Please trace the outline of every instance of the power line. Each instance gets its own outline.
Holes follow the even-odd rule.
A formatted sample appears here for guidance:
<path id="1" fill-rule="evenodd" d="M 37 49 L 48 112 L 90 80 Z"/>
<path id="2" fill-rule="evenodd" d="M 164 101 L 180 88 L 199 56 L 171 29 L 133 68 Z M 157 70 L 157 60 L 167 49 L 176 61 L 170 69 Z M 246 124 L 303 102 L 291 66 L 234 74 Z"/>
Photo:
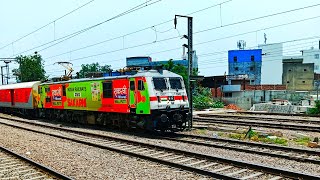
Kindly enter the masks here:
<path id="1" fill-rule="evenodd" d="M 80 48 L 74 49 L 70 51 L 65 52 L 55 55 L 51 56 L 45 59 L 49 59 L 63 55 L 73 52 L 75 52 L 84 49 L 92 47 L 98 45 L 108 42 L 134 34 L 147 30 L 153 27 L 159 26 L 173 21 L 173 19 L 171 19 L 166 21 L 165 21 L 152 26 L 146 27 L 139 30 L 134 31 L 117 37 L 107 39 L 96 43 L 85 46 Z M 215 4 L 205 8 L 197 10 L 186 15 L 190 15 L 198 13 L 220 5 L 231 1 L 233 0 L 229 0 L 218 4 Z M 156 32 L 162 33 L 171 30 L 172 28 L 171 29 L 164 31 L 160 32 L 158 31 Z"/>
<path id="2" fill-rule="evenodd" d="M 315 19 L 320 18 L 320 16 L 314 16 L 316 17 L 312 17 L 300 20 L 294 21 L 287 23 L 282 24 L 268 27 L 255 30 L 242 33 L 229 36 L 215 39 L 202 42 L 198 43 L 195 43 L 194 46 L 205 44 L 217 41 L 231 38 L 239 36 L 253 33 L 264 30 L 276 28 L 283 26 L 289 25 L 306 21 Z M 147 55 L 158 54 L 171 51 L 177 50 L 181 48 L 182 47 L 177 47 L 179 48 L 174 48 L 161 51 L 150 53 Z M 204 32 L 206 31 L 202 31 L 201 33 Z M 205 30 L 207 31 L 209 30 Z"/>
<path id="3" fill-rule="evenodd" d="M 307 6 L 299 8 L 289 10 L 276 13 L 267 15 L 254 18 L 241 21 L 233 23 L 228 24 L 221 26 L 219 26 L 212 28 L 207 29 L 193 33 L 195 34 L 203 32 L 212 30 L 224 27 L 231 26 L 244 23 L 257 20 L 262 19 L 269 17 L 275 16 L 288 13 L 301 10 L 315 7 L 320 6 L 320 4 L 315 4 L 313 5 Z"/>
<path id="4" fill-rule="evenodd" d="M 31 32 L 15 40 L 0 48 L 1 51 L 2 49 L 7 47 L 12 44 L 17 42 L 37 32 L 53 23 L 54 23 L 67 16 L 84 7 L 88 5 L 94 1 L 95 0 L 92 0 L 88 2 L 65 14 L 50 22 Z"/>
<path id="5" fill-rule="evenodd" d="M 225 63 L 221 61 L 227 60 L 222 58 L 219 59 L 214 58 L 216 59 L 204 60 L 206 61 L 201 60 L 201 62 L 208 62 L 204 64 L 200 63 L 202 64 L 199 63 L 199 66 L 204 65 L 212 64 L 216 64 Z M 312 37 L 308 37 L 299 39 L 295 39 L 286 41 L 278 42 L 279 43 L 289 43 L 293 42 L 302 41 L 310 39 L 315 39 L 320 38 L 320 36 L 314 36 Z M 285 51 L 282 50 L 281 52 L 286 53 L 291 52 L 296 52 L 296 49 L 301 49 L 302 47 L 290 48 Z M 115 61 L 120 61 L 124 59 L 118 59 L 116 60 L 112 59 L 114 60 L 103 61 L 98 63 L 105 63 Z M 303 44 L 308 44 L 306 43 L 298 43 L 300 44 L 296 44 L 288 46 L 286 47 L 292 47 Z M 221 51 L 218 53 L 222 53 L 221 52 L 225 53 L 228 51 Z M 278 57 L 276 56 L 268 56 L 268 58 L 273 57 Z M 276 49 L 278 48 L 270 48 L 272 49 L 267 49 L 269 50 Z M 54 72 L 55 70 L 56 69 L 49 71 L 50 72 Z M 76 67 L 81 67 L 81 65 L 77 65 L 79 66 L 73 66 Z M 281 51 L 273 51 L 275 52 L 279 52 Z M 310 43 L 315 43 L 313 42 L 307 42 Z M 218 52 L 214 52 L 212 53 L 216 53 Z M 217 60 L 217 61 L 213 61 L 213 60 Z M 305 56 L 303 57 L 308 57 L 306 56 Z M 220 62 L 218 61 L 219 60 L 220 60 Z M 216 63 L 211 63 L 214 62 Z M 289 50 L 291 51 L 288 51 Z"/>
<path id="6" fill-rule="evenodd" d="M 220 58 L 218 59 L 212 59 L 202 60 L 200 61 L 202 62 L 197 65 L 201 65 L 218 64 L 223 63 L 228 61 L 228 58 Z M 287 53 L 297 53 L 297 51 L 300 52 L 297 50 L 301 50 L 301 48 L 307 47 L 309 46 L 303 46 L 305 47 L 292 48 L 286 49 L 286 51 L 281 50 L 277 51 L 271 51 L 274 53 L 282 53 L 280 52 L 285 53 L 287 54 L 285 56 L 282 57 L 289 56 L 294 56 L 294 54 L 288 54 Z M 271 56 L 271 58 L 276 57 L 280 57 L 277 55 L 267 55 L 266 57 L 270 58 Z M 308 56 L 303 56 L 306 57 Z M 269 48 L 268 50 L 270 50 Z"/>
<path id="7" fill-rule="evenodd" d="M 288 25 L 314 19 L 319 18 L 320 18 L 320 16 L 316 16 L 314 17 L 308 18 L 291 22 L 273 26 L 260 29 L 243 33 L 238 34 L 220 38 L 203 42 L 198 43 L 194 44 L 194 46 L 199 45 L 210 43 L 212 42 L 226 39 L 243 35 L 253 33 L 258 31 L 270 29 Z M 134 48 L 145 46 L 153 44 L 160 42 L 166 41 L 174 39 L 179 38 L 179 36 L 175 36 L 166 39 L 160 40 L 156 42 L 151 42 L 137 45 L 124 48 L 122 48 L 114 50 L 101 53 L 85 56 L 70 60 L 71 61 L 75 61 L 88 58 L 99 56 L 112 53 L 121 51 Z M 177 47 L 179 48 L 175 48 L 167 50 L 151 53 L 148 54 L 148 55 L 161 53 L 171 51 L 180 49 L 182 47 Z M 316 37 L 311 37 L 312 38 L 318 38 Z M 309 38 L 310 40 L 310 37 L 308 37 L 307 39 Z"/>
<path id="8" fill-rule="evenodd" d="M 222 54 L 228 53 L 228 50 L 223 50 L 225 51 L 208 52 L 210 53 L 200 54 L 196 55 L 199 57 L 204 57 L 202 56 L 207 57 L 214 56 Z M 300 45 L 306 44 L 315 43 L 315 41 L 310 41 L 312 42 L 297 43 L 299 44 L 290 45 L 289 47 Z M 258 48 L 258 46 L 254 46 L 247 48 L 248 50 L 256 48 Z M 313 37 L 315 36 L 308 38 L 310 39 L 316 39 L 319 37 L 317 36 Z M 303 39 L 299 40 L 298 38 L 298 41 L 302 41 L 307 40 L 309 39 Z M 279 48 L 270 48 L 272 49 L 267 49 L 270 50 L 274 50 Z M 278 42 L 281 43 L 289 43 L 287 42 Z M 201 62 L 207 61 L 205 60 L 201 60 Z"/>
<path id="9" fill-rule="evenodd" d="M 42 51 L 58 44 L 81 34 L 99 26 L 113 20 L 125 15 L 126 15 L 141 9 L 159 2 L 163 0 L 157 0 L 154 2 L 150 2 L 154 0 L 149 0 L 132 8 L 113 17 L 96 24 L 83 29 L 73 33 L 67 35 L 57 39 L 40 45 L 29 49 L 19 53 L 15 54 L 16 55 L 21 54 L 27 52 L 31 50 L 37 49 L 37 48 L 45 46 L 54 42 L 58 42 L 54 44 L 40 50 L 41 51 Z"/>

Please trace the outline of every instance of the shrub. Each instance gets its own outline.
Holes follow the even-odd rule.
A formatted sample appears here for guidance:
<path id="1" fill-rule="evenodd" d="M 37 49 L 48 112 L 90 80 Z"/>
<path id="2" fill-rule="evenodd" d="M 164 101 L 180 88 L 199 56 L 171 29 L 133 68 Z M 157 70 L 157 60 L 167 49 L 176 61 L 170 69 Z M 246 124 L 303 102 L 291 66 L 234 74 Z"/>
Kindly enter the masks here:
<path id="1" fill-rule="evenodd" d="M 214 108 L 220 108 L 224 107 L 224 104 L 220 101 L 213 101 L 212 96 L 211 90 L 209 88 L 199 87 L 198 87 L 194 90 L 193 95 L 193 106 L 195 109 L 199 109 Z"/>
<path id="2" fill-rule="evenodd" d="M 307 113 L 307 114 L 314 115 L 320 114 L 320 100 L 316 100 L 315 103 L 315 107 L 314 108 L 310 108 Z"/>

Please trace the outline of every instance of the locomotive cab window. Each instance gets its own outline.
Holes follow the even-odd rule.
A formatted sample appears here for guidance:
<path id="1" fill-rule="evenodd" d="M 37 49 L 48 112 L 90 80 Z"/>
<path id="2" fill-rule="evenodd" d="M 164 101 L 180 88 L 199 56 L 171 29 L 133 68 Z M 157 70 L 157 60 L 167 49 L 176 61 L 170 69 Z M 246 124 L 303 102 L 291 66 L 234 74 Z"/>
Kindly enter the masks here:
<path id="1" fill-rule="evenodd" d="M 130 81 L 130 90 L 133 90 L 131 91 L 135 90 L 135 82 L 134 81 Z"/>
<path id="2" fill-rule="evenodd" d="M 153 78 L 154 88 L 157 90 L 162 90 L 167 89 L 167 87 L 166 82 L 164 78 L 154 78 L 156 77 Z"/>
<path id="3" fill-rule="evenodd" d="M 103 85 L 103 98 L 111 98 L 113 97 L 112 88 L 112 82 L 104 82 Z"/>
<path id="4" fill-rule="evenodd" d="M 181 79 L 179 78 L 169 78 L 170 85 L 171 89 L 182 89 Z"/>
<path id="5" fill-rule="evenodd" d="M 141 90 L 139 91 L 144 90 L 144 85 L 142 80 L 138 80 L 138 90 Z"/>

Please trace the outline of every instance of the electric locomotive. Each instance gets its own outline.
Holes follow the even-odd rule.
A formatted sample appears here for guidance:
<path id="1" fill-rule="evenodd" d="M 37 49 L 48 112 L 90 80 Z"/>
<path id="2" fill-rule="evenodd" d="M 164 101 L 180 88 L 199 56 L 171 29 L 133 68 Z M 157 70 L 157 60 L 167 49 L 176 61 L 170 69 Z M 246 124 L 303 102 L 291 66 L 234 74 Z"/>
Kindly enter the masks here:
<path id="1" fill-rule="evenodd" d="M 0 107 L 34 115 L 43 118 L 90 124 L 109 125 L 130 128 L 140 128 L 150 130 L 159 130 L 164 131 L 168 130 L 175 131 L 180 131 L 184 129 L 188 122 L 188 117 L 189 105 L 185 86 L 181 76 L 166 70 L 160 72 L 155 70 L 150 70 L 146 71 L 140 71 L 133 75 L 126 75 L 110 77 L 76 79 L 67 81 L 55 82 L 47 82 L 43 83 L 37 82 L 21 83 L 13 85 L 5 85 L 0 88 L 0 93 L 5 95 L 7 91 L 14 94 L 17 93 L 24 97 L 24 103 L 17 103 L 18 98 L 15 95 L 7 94 L 4 101 L 0 98 Z M 27 91 L 23 94 L 19 93 L 23 88 Z M 27 90 L 24 86 L 28 86 Z"/>

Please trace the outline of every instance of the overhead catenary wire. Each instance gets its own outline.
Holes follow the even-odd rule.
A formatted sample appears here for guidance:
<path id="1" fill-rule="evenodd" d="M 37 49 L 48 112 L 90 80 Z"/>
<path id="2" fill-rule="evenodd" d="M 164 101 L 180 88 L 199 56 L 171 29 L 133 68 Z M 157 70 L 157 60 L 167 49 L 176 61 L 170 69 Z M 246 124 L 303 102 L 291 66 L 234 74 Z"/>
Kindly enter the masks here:
<path id="1" fill-rule="evenodd" d="M 154 25 L 143 28 L 139 30 L 138 30 L 128 33 L 112 38 L 111 38 L 88 45 L 78 48 L 68 51 L 55 55 L 48 57 L 45 59 L 49 59 L 63 55 L 73 52 L 74 52 L 92 47 L 108 42 L 121 38 L 129 36 L 143 31 L 148 30 L 153 27 L 159 26 L 173 21 L 173 19 L 170 19 Z M 205 8 L 197 10 L 186 15 L 190 15 L 198 13 L 209 9 L 215 7 L 219 6 L 220 4 L 224 4 L 233 0 L 229 0 L 218 4 L 215 4 Z M 171 30 L 172 28 L 168 29 L 170 30 L 160 31 L 162 32 L 157 31 L 157 32 L 162 33 L 164 33 Z M 179 35 L 180 38 L 181 36 L 181 35 L 178 30 L 179 29 L 176 29 Z"/>
<path id="2" fill-rule="evenodd" d="M 293 42 L 302 41 L 310 39 L 316 39 L 320 38 L 320 36 L 314 36 L 310 37 L 297 39 L 294 39 L 286 41 L 278 42 L 276 43 L 289 43 Z M 298 47 L 292 48 L 298 44 L 294 44 L 294 45 L 287 46 L 289 47 L 284 51 L 280 51 L 284 53 L 294 52 L 298 52 L 297 49 L 298 51 L 301 47 L 296 48 Z M 220 64 L 227 63 L 226 59 L 213 59 L 216 60 L 223 60 L 226 62 L 214 62 L 216 63 L 211 62 L 211 64 Z M 119 61 L 123 59 L 116 59 L 118 60 L 111 59 L 113 60 L 103 61 L 98 63 L 106 63 L 114 61 Z M 279 57 L 277 56 L 268 56 L 268 58 Z M 278 49 L 276 48 L 271 48 L 273 49 L 269 49 L 267 50 Z M 81 65 L 77 65 L 79 66 L 73 66 L 76 67 L 81 67 Z M 52 70 L 47 73 L 51 72 L 53 72 L 56 70 Z M 199 63 L 199 67 L 200 66 L 204 64 Z M 286 54 L 286 56 L 290 56 L 290 54 Z M 301 43 L 298 45 L 304 44 L 306 43 Z M 279 51 L 273 51 L 276 52 L 281 52 Z M 200 68 L 203 69 L 208 69 L 206 68 Z M 307 43 L 311 43 L 313 42 L 309 42 Z M 226 52 L 228 51 L 224 51 L 222 52 Z M 303 56 L 306 57 L 308 56 Z M 201 62 L 203 62 L 202 60 Z M 226 66 L 225 64 L 224 66 Z M 212 67 L 211 65 L 210 67 Z M 215 65 L 214 67 L 216 67 Z M 218 67 L 220 67 L 219 65 Z M 115 68 L 114 66 L 113 68 Z M 206 66 L 207 68 L 207 65 Z"/>
<path id="3" fill-rule="evenodd" d="M 54 46 L 79 35 L 90 30 L 108 22 L 118 18 L 136 11 L 159 2 L 163 0 L 159 0 L 153 1 L 154 0 L 149 0 L 146 2 L 142 3 L 119 14 L 103 21 L 99 23 L 92 25 L 88 27 L 72 33 L 54 40 L 50 41 L 35 47 L 33 47 L 27 50 L 15 54 L 15 56 L 32 50 L 48 45 L 49 46 L 37 51 L 39 52 Z M 49 45 L 49 44 L 51 44 L 54 43 L 53 45 Z M 154 2 L 151 2 L 152 1 Z M 146 4 L 147 3 L 149 4 Z"/>
<path id="4" fill-rule="evenodd" d="M 194 32 L 194 34 L 196 34 L 214 30 L 226 27 L 240 24 L 265 18 L 284 14 L 301 10 L 315 7 L 320 6 L 320 4 L 313 4 L 315 5 L 304 6 L 306 7 L 297 8 L 289 10 L 271 14 L 258 17 L 244 20 L 232 23 L 226 24 L 222 26 L 218 26 Z M 319 18 L 320 16 L 316 16 L 312 17 L 287 23 L 262 29 L 257 30 L 250 32 L 245 33 L 247 34 L 253 33 L 255 32 L 274 28 L 286 25 L 297 23 L 314 19 Z M 88 48 L 97 45 L 113 40 L 123 37 L 124 35 L 118 37 L 106 40 L 106 41 L 101 42 L 91 45 L 76 49 L 77 50 L 70 51 L 56 55 L 50 57 L 47 59 L 59 56 L 72 52 Z M 207 8 L 202 9 L 188 14 L 189 15 L 197 13 L 208 9 L 214 7 L 219 6 L 222 4 L 229 2 L 230 1 L 225 1 L 225 2 L 214 5 Z M 155 26 L 172 21 L 171 19 L 170 21 L 166 21 L 162 23 L 140 30 L 138 32 L 151 28 L 157 33 L 157 30 L 156 31 Z M 179 48 L 181 47 L 172 49 L 173 50 L 181 49 Z M 162 52 L 167 52 L 172 50 L 166 50 Z M 157 41 L 157 34 L 156 35 L 156 40 L 154 41 Z M 134 33 L 129 33 L 132 34 Z"/>
<path id="5" fill-rule="evenodd" d="M 302 22 L 311 20 L 315 19 L 320 18 L 320 16 L 314 16 L 316 17 L 312 17 L 300 20 L 294 21 L 287 23 L 282 24 L 268 27 L 255 30 L 246 32 L 233 35 L 224 37 L 211 40 L 205 41 L 199 43 L 195 43 L 194 46 L 202 45 L 205 44 L 217 41 L 231 38 L 235 37 L 249 34 L 254 33 L 257 31 L 267 30 L 270 29 L 277 28 L 283 26 L 289 25 Z M 177 50 L 178 50 L 182 47 L 177 47 L 179 48 L 174 48 L 160 51 L 156 52 L 148 53 L 148 55 L 158 54 L 161 53 Z"/>
<path id="6" fill-rule="evenodd" d="M 259 31 L 276 28 L 292 24 L 306 21 L 318 18 L 320 18 L 320 16 L 314 16 L 316 17 L 307 18 L 300 20 L 295 21 L 282 24 L 268 27 L 261 28 L 256 30 L 246 32 L 233 35 L 215 39 L 198 43 L 195 43 L 194 46 L 196 46 L 213 42 L 217 41 L 231 38 L 243 35 L 254 33 L 257 31 Z M 157 43 L 170 40 L 179 38 L 181 36 L 175 36 L 165 39 L 159 40 L 155 42 L 154 41 L 152 42 L 140 44 L 124 48 L 122 48 L 114 50 L 86 56 L 77 58 L 70 60 L 71 61 L 75 61 L 99 56 L 112 53 L 121 51 L 134 48 L 141 47 Z M 166 52 L 174 50 L 178 50 L 182 48 L 180 47 L 176 48 L 157 52 L 149 53 L 148 54 L 149 56 L 153 54 L 163 53 Z"/>
<path id="7" fill-rule="evenodd" d="M 29 33 L 13 41 L 1 47 L 0 46 L 0 50 L 1 50 L 21 40 L 37 32 L 50 25 L 54 23 L 54 27 L 55 25 L 55 23 L 60 20 L 69 15 L 77 11 L 86 6 L 95 1 L 96 0 L 91 0 L 82 5 L 63 15 L 57 18 L 42 26 L 33 31 L 32 31 Z"/>

